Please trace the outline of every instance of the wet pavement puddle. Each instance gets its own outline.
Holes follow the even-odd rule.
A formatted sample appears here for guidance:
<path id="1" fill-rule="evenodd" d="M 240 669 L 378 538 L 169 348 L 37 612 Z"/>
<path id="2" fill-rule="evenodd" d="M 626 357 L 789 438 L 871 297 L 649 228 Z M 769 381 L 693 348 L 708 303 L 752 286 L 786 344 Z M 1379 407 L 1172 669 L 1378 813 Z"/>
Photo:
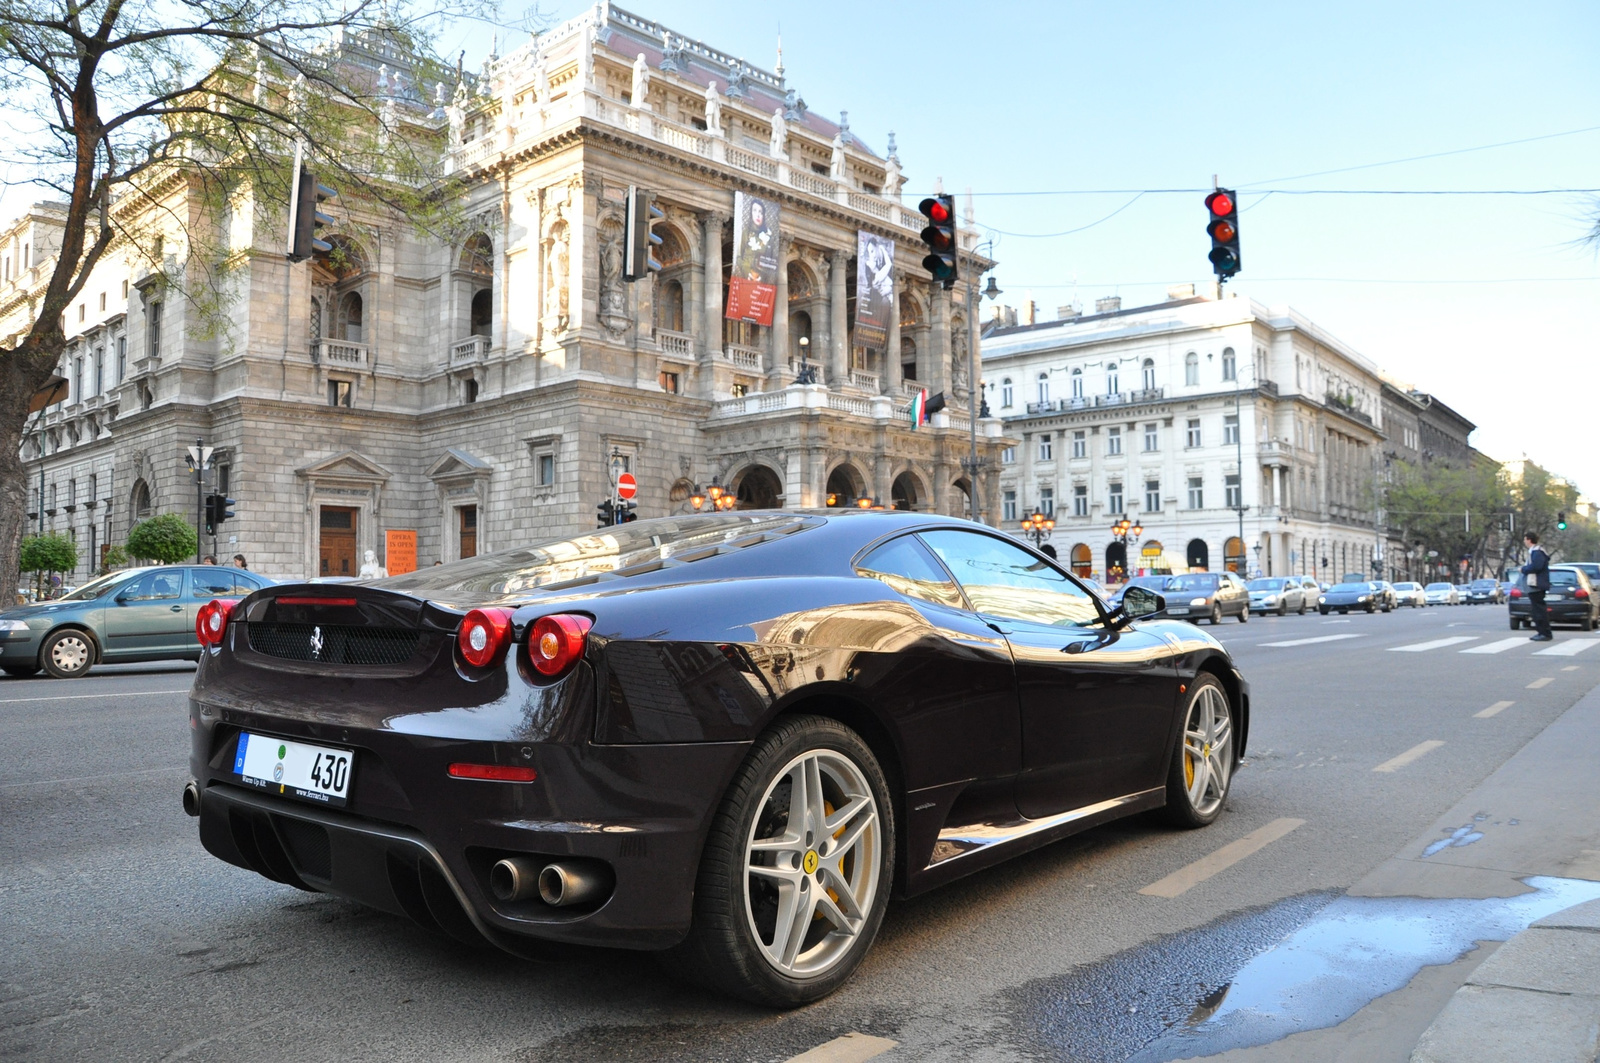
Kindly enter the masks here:
<path id="1" fill-rule="evenodd" d="M 1477 947 L 1478 941 L 1504 941 L 1542 917 L 1600 897 L 1600 882 L 1532 876 L 1523 880 L 1531 891 L 1518 897 L 1478 899 L 1373 898 L 1314 893 L 1224 917 L 1202 928 L 1170 935 L 1063 975 L 1032 982 L 1014 994 L 1015 1036 L 1021 1049 L 1037 1057 L 1093 1063 L 1160 1063 L 1273 1043 L 1295 1033 L 1336 1026 L 1378 998 L 1404 987 L 1426 966 L 1449 964 Z"/>

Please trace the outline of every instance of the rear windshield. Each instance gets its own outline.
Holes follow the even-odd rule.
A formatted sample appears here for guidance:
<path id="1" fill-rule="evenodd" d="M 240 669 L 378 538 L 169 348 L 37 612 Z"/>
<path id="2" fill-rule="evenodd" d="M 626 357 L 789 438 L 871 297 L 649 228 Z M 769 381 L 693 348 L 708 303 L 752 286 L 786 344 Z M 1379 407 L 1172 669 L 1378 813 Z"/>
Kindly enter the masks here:
<path id="1" fill-rule="evenodd" d="M 506 550 L 373 581 L 371 586 L 434 594 L 511 595 L 542 588 L 576 585 L 612 575 L 635 575 L 752 546 L 823 524 L 823 519 L 799 514 L 763 513 L 743 517 L 729 514 L 688 516 L 650 520 L 608 528 L 579 537 L 554 540 Z"/>
<path id="2" fill-rule="evenodd" d="M 1186 575 L 1173 577 L 1167 588 L 1174 591 L 1197 592 L 1209 592 L 1217 589 L 1219 576 L 1214 575 Z"/>
<path id="3" fill-rule="evenodd" d="M 1474 589 L 1494 589 L 1497 584 L 1492 580 L 1485 579 L 1473 581 L 1470 586 Z"/>
<path id="4" fill-rule="evenodd" d="M 1336 585 L 1332 588 L 1332 592 L 1357 593 L 1366 593 L 1371 589 L 1367 583 L 1342 583 Z"/>
<path id="5" fill-rule="evenodd" d="M 1567 570 L 1551 569 L 1549 573 L 1552 584 L 1558 584 L 1569 585 L 1577 583 L 1577 573 Z"/>

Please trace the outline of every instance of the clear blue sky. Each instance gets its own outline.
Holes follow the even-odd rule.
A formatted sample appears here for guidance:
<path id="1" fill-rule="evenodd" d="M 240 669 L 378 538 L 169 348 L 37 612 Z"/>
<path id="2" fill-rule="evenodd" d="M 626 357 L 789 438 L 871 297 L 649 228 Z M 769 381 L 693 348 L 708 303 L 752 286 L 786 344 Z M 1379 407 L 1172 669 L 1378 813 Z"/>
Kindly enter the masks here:
<path id="1" fill-rule="evenodd" d="M 815 2 L 767 6 L 743 0 L 633 0 L 620 6 L 770 69 L 781 20 L 787 78 L 815 111 L 849 110 L 852 129 L 880 151 L 894 129 L 913 198 L 942 176 L 949 191 L 975 190 L 978 222 L 1009 233 L 1056 233 L 1092 224 L 1127 204 L 1133 195 L 1006 196 L 1029 191 L 1203 187 L 1217 174 L 1226 186 L 1298 189 L 1511 189 L 1600 187 L 1600 130 L 1436 159 L 1291 180 L 1300 175 L 1600 126 L 1600 5 L 1591 3 L 1096 4 Z M 1474 443 L 1497 458 L 1530 457 L 1600 496 L 1600 453 L 1592 411 L 1600 396 L 1596 335 L 1600 258 L 1574 242 L 1585 232 L 1590 197 L 1254 195 L 1244 192 L 1240 294 L 1294 306 L 1399 377 L 1436 394 L 1480 425 Z M 1045 239 L 999 236 L 996 275 L 1009 303 L 1032 296 L 1051 317 L 1057 304 L 1120 293 L 1126 306 L 1160 299 L 1168 284 L 1210 280 L 1204 209 L 1199 195 L 1146 195 L 1109 220 L 1072 235 Z M 462 25 L 447 37 L 475 63 L 487 49 L 490 27 Z M 544 8 L 562 20 L 589 6 L 567 0 Z"/>

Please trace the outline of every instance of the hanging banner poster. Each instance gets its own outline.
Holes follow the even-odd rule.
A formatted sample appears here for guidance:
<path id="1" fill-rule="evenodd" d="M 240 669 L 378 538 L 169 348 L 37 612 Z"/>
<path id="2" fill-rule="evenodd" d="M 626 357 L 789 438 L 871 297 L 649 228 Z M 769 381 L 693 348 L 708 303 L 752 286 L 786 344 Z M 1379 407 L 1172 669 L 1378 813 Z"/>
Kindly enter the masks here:
<path id="1" fill-rule="evenodd" d="M 736 192 L 732 266 L 725 318 L 752 322 L 769 328 L 772 324 L 779 264 L 779 204 Z"/>
<path id="2" fill-rule="evenodd" d="M 416 571 L 417 541 L 417 532 L 413 530 L 398 530 L 392 529 L 386 531 L 385 552 L 385 566 L 389 575 L 399 575 Z"/>
<path id="3" fill-rule="evenodd" d="M 896 312 L 893 281 L 894 243 L 891 239 L 862 231 L 858 233 L 855 333 L 854 341 L 857 346 L 883 348 L 887 341 L 891 313 Z"/>

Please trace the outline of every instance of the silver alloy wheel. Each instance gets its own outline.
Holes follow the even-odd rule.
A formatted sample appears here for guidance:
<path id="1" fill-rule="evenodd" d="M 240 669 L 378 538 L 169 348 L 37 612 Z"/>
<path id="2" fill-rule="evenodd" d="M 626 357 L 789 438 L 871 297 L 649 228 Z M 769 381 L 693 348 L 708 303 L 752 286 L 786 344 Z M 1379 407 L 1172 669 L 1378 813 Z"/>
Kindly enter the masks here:
<path id="1" fill-rule="evenodd" d="M 91 660 L 91 653 L 89 645 L 85 637 L 74 632 L 64 635 L 55 641 L 50 650 L 51 663 L 62 673 L 75 673 L 87 668 Z"/>
<path id="2" fill-rule="evenodd" d="M 1202 816 L 1210 816 L 1226 797 L 1231 769 L 1231 715 L 1225 693 L 1219 686 L 1208 683 L 1203 685 L 1191 705 L 1185 726 L 1184 745 L 1184 775 L 1189 801 L 1195 812 Z"/>
<path id="3" fill-rule="evenodd" d="M 746 843 L 743 875 L 745 916 L 768 964 L 790 977 L 813 977 L 831 970 L 851 949 L 873 907 L 880 884 L 882 833 L 875 798 L 862 770 L 844 754 L 828 749 L 813 749 L 796 757 L 776 775 L 761 800 Z"/>

